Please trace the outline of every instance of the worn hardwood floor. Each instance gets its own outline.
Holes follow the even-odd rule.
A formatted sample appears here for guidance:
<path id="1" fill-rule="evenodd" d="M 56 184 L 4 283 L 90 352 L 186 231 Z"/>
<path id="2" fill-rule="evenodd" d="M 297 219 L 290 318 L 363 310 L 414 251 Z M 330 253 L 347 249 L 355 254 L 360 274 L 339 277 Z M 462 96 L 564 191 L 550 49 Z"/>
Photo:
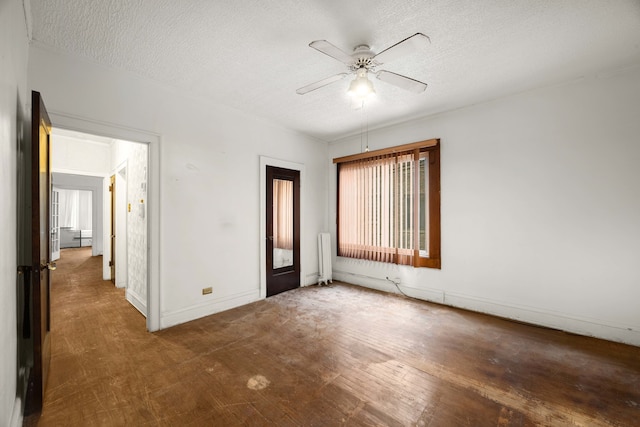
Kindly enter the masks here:
<path id="1" fill-rule="evenodd" d="M 631 426 L 640 424 L 640 349 L 513 322 L 342 284 L 298 289 L 258 302 L 155 333 L 145 332 L 145 320 L 124 298 L 124 292 L 101 280 L 101 257 L 90 258 L 86 249 L 66 250 L 52 281 L 52 361 L 43 414 L 36 422 L 41 426 L 133 426 L 148 425 L 193 426 L 275 425 L 282 426 L 412 426 L 530 426 L 534 425 L 581 426 Z"/>

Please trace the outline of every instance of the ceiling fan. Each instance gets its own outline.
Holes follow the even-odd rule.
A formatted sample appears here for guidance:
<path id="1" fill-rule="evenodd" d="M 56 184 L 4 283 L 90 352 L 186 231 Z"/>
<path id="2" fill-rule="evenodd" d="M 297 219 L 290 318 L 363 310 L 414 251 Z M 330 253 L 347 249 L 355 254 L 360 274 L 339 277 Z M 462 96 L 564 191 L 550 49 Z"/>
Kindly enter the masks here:
<path id="1" fill-rule="evenodd" d="M 350 84 L 348 93 L 359 98 L 364 98 L 369 95 L 375 93 L 372 82 L 368 78 L 369 73 L 374 74 L 379 80 L 415 93 L 420 93 L 426 90 L 427 84 L 411 78 L 385 70 L 375 70 L 380 66 L 413 52 L 421 46 L 430 42 L 429 37 L 421 33 L 417 33 L 376 54 L 372 51 L 368 45 L 359 45 L 354 48 L 353 53 L 348 54 L 326 40 L 318 40 L 311 42 L 309 46 L 347 65 L 349 72 L 340 73 L 302 87 L 296 90 L 298 94 L 302 95 L 340 80 L 353 73 L 357 76 Z"/>

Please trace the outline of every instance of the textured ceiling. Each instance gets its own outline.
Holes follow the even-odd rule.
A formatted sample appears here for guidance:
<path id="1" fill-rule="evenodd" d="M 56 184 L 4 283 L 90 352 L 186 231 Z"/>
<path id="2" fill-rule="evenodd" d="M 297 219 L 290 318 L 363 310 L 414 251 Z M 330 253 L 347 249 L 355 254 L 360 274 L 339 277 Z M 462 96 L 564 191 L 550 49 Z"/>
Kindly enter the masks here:
<path id="1" fill-rule="evenodd" d="M 312 40 L 325 39 L 349 53 L 358 44 L 368 43 L 375 53 L 419 31 L 429 36 L 431 43 L 412 54 L 385 65 L 385 69 L 426 82 L 429 88 L 421 94 L 409 93 L 372 78 L 378 95 L 366 107 L 370 129 L 461 107 L 542 86 L 559 83 L 595 73 L 606 72 L 640 63 L 640 0 L 632 0 L 340 0 L 240 0 L 228 1 L 192 0 L 31 0 L 34 44 L 130 72 L 246 112 L 330 142 L 360 130 L 363 114 L 353 106 L 346 93 L 350 78 L 301 96 L 294 92 L 300 87 L 346 70 L 343 64 L 308 47 Z"/>

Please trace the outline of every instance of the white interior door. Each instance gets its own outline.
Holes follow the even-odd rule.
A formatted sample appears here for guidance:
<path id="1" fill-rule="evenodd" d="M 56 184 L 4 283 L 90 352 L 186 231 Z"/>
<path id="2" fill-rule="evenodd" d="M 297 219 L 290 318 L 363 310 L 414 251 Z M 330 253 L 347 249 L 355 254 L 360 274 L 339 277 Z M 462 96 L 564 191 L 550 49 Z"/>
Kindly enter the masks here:
<path id="1" fill-rule="evenodd" d="M 54 261 L 60 259 L 60 226 L 59 222 L 60 210 L 60 203 L 59 192 L 57 188 L 53 188 L 51 196 L 51 260 Z"/>

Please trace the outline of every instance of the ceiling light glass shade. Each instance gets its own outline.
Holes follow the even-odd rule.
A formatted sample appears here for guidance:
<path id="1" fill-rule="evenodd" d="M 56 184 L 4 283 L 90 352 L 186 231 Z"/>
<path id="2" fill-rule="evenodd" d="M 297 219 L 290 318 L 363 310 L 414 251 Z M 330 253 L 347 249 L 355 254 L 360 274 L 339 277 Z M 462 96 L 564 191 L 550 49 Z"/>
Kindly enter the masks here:
<path id="1" fill-rule="evenodd" d="M 361 99 L 363 99 L 375 94 L 375 91 L 372 83 L 367 77 L 367 69 L 362 68 L 357 71 L 357 76 L 350 84 L 348 91 L 348 95 Z"/>

